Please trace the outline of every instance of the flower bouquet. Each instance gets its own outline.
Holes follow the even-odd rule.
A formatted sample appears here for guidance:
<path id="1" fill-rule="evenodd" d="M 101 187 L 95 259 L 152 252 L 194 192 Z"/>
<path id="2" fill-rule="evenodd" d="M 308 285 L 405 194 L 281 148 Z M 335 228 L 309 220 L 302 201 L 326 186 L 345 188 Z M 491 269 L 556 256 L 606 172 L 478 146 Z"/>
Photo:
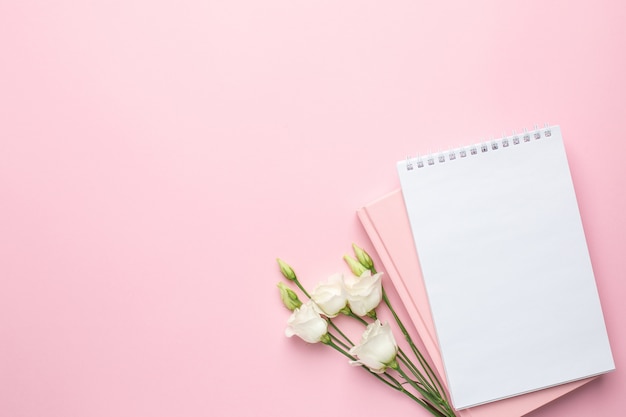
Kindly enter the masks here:
<path id="1" fill-rule="evenodd" d="M 407 396 L 435 416 L 442 417 L 454 417 L 455 413 L 450 404 L 443 386 L 424 357 L 415 344 L 390 302 L 382 285 L 382 272 L 377 272 L 370 256 L 361 248 L 353 244 L 355 258 L 347 255 L 343 257 L 354 275 L 335 274 L 317 285 L 310 293 L 303 287 L 292 268 L 281 259 L 277 260 L 283 276 L 297 287 L 307 299 L 303 304 L 295 291 L 283 282 L 278 283 L 282 302 L 292 313 L 287 322 L 285 333 L 288 337 L 296 335 L 306 342 L 311 343 L 321 342 L 347 357 L 351 365 L 362 366 L 364 370 L 389 387 Z M 381 323 L 377 316 L 376 311 L 382 301 L 392 314 L 396 324 L 410 346 L 415 362 L 397 344 L 389 323 Z M 359 343 L 355 344 L 338 326 L 335 320 L 339 315 L 344 315 L 361 323 L 364 327 Z"/>

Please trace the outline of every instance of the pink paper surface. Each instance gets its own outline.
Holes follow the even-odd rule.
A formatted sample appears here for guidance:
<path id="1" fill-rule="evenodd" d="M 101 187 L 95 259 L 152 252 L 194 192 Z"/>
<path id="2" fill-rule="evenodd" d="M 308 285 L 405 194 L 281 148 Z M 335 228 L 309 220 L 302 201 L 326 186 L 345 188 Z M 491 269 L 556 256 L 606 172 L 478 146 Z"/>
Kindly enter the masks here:
<path id="1" fill-rule="evenodd" d="M 441 378 L 445 383 L 445 374 L 442 360 L 439 350 L 434 325 L 414 243 L 401 191 L 397 190 L 365 206 L 358 211 L 359 217 L 385 267 L 387 272 L 407 311 L 422 342 Z M 520 417 L 561 396 L 589 382 L 595 378 L 590 378 L 535 392 L 502 400 L 460 411 L 458 415 L 470 417 Z"/>
<path id="2" fill-rule="evenodd" d="M 0 1 L 0 417 L 209 416 L 429 415 L 410 400 L 385 387 L 332 350 L 283 336 L 288 313 L 278 300 L 276 256 L 291 263 L 308 289 L 336 271 L 346 271 L 341 259 L 354 241 L 374 252 L 354 210 L 400 186 L 394 164 L 407 155 L 443 149 L 547 122 L 562 128 L 617 369 L 531 414 L 535 416 L 622 416 L 625 376 L 626 222 L 626 105 L 626 6 L 616 1 L 397 1 L 210 0 L 12 1 Z M 351 337 L 358 339 L 361 330 L 346 323 Z M 390 289 L 390 297 L 399 304 L 399 295 Z"/>

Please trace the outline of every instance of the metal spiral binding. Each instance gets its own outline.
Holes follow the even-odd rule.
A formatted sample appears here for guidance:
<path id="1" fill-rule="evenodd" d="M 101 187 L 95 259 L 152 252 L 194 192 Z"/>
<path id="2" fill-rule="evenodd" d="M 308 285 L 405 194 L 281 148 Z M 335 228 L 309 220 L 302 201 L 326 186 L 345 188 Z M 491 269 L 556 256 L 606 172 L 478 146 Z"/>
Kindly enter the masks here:
<path id="1" fill-rule="evenodd" d="M 526 128 L 519 136 L 514 130 L 510 136 L 503 134 L 501 139 L 488 141 L 447 151 L 431 153 L 424 156 L 417 155 L 416 157 L 407 156 L 406 169 L 409 171 L 448 162 L 476 156 L 483 153 L 498 151 L 501 149 L 514 147 L 526 143 L 544 138 L 548 138 L 552 136 L 551 127 L 546 123 L 543 129 L 535 125 L 533 130 L 529 131 Z"/>

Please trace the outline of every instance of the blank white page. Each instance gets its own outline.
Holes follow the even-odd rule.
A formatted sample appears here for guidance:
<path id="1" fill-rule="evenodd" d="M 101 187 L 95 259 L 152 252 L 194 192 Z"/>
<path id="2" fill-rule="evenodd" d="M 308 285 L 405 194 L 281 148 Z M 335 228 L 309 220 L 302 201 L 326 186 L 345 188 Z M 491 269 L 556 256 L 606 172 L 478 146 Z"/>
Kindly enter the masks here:
<path id="1" fill-rule="evenodd" d="M 505 138 L 476 147 L 476 154 L 471 154 L 472 147 L 455 151 L 452 159 L 449 152 L 397 163 L 404 198 L 427 291 L 453 405 L 460 409 L 600 374 L 615 369 L 559 126 L 528 133 L 529 141 Z"/>

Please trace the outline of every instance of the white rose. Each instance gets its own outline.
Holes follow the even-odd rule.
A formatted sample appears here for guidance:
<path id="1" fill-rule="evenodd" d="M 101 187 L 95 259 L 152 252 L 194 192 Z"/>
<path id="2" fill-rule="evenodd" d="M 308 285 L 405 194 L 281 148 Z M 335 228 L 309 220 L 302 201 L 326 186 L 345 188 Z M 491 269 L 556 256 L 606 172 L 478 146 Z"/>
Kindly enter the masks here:
<path id="1" fill-rule="evenodd" d="M 375 322 L 368 325 L 362 336 L 360 343 L 350 349 L 349 354 L 357 357 L 358 361 L 349 361 L 353 365 L 365 365 L 372 371 L 376 373 L 382 373 L 395 359 L 398 349 L 397 345 L 388 323 L 382 325 L 378 319 Z"/>
<path id="2" fill-rule="evenodd" d="M 287 322 L 288 326 L 285 331 L 286 337 L 298 336 L 308 343 L 315 343 L 320 341 L 327 332 L 327 321 L 321 317 L 313 302 L 309 301 L 293 311 Z"/>
<path id="3" fill-rule="evenodd" d="M 359 316 L 363 316 L 378 306 L 382 298 L 382 286 L 381 279 L 382 273 L 377 273 L 372 276 L 370 271 L 366 270 L 360 277 L 350 276 L 344 279 L 344 284 L 347 294 L 348 304 L 353 313 Z"/>
<path id="4" fill-rule="evenodd" d="M 331 317 L 336 317 L 342 309 L 346 306 L 347 300 L 347 295 L 343 283 L 343 275 L 338 273 L 329 277 L 326 282 L 319 283 L 315 288 L 311 294 L 311 298 L 326 316 Z"/>

